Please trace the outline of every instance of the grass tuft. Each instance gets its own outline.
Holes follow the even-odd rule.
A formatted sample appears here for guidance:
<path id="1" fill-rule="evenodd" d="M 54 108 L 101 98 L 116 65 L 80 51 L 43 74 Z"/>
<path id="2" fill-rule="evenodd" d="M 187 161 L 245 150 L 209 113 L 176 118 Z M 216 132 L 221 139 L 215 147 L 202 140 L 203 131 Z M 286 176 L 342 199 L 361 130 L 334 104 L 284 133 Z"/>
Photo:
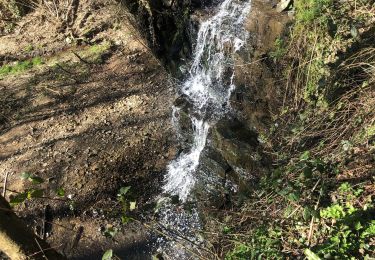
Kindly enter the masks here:
<path id="1" fill-rule="evenodd" d="M 0 69 L 0 77 L 4 77 L 4 76 L 17 74 L 31 69 L 39 66 L 44 63 L 41 57 L 36 57 L 30 60 L 16 62 L 14 65 L 9 65 L 9 64 L 1 66 Z"/>

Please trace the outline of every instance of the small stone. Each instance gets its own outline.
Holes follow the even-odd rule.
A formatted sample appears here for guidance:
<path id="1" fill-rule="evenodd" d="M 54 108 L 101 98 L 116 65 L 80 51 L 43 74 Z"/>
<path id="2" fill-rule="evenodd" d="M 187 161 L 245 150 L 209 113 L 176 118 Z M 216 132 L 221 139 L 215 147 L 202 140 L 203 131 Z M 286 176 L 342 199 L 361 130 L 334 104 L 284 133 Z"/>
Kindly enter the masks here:
<path id="1" fill-rule="evenodd" d="M 277 12 L 281 12 L 287 9 L 291 2 L 291 0 L 281 0 L 277 6 L 276 8 Z"/>

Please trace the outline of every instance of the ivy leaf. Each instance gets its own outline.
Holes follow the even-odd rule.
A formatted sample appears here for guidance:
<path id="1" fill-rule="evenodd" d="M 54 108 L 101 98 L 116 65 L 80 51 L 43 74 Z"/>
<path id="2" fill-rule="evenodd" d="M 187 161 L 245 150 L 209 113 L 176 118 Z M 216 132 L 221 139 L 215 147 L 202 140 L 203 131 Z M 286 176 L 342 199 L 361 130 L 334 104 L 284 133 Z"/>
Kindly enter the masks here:
<path id="1" fill-rule="evenodd" d="M 44 190 L 42 189 L 32 189 L 28 191 L 27 194 L 27 198 L 30 199 L 35 198 L 39 198 L 43 196 Z"/>
<path id="2" fill-rule="evenodd" d="M 309 151 L 305 151 L 300 157 L 301 162 L 302 161 L 305 161 L 309 159 L 310 157 L 310 152 Z"/>
<path id="3" fill-rule="evenodd" d="M 20 193 L 10 198 L 10 203 L 13 207 L 14 206 L 23 202 L 27 199 L 28 195 L 28 194 L 24 192 L 25 193 Z"/>
<path id="4" fill-rule="evenodd" d="M 44 180 L 40 177 L 36 176 L 32 176 L 28 179 L 34 184 L 40 184 L 44 182 Z"/>
<path id="5" fill-rule="evenodd" d="M 102 260 L 111 260 L 113 255 L 113 251 L 114 250 L 110 249 L 106 251 L 102 257 Z"/>
<path id="6" fill-rule="evenodd" d="M 317 211 L 312 208 L 308 206 L 306 207 L 304 207 L 303 214 L 304 221 L 305 220 L 307 220 L 311 218 L 311 217 L 315 217 L 316 218 L 320 216 L 318 215 Z"/>
<path id="7" fill-rule="evenodd" d="M 299 194 L 293 192 L 288 194 L 288 199 L 294 202 L 297 202 L 300 198 Z"/>
<path id="8" fill-rule="evenodd" d="M 307 179 L 312 177 L 313 173 L 313 172 L 312 168 L 308 167 L 305 167 L 303 171 L 303 177 Z"/>
<path id="9" fill-rule="evenodd" d="M 119 191 L 118 196 L 125 195 L 126 195 L 128 191 L 129 191 L 131 187 L 129 186 L 125 187 L 122 187 Z"/>
<path id="10" fill-rule="evenodd" d="M 60 197 L 64 197 L 65 195 L 65 190 L 61 187 L 57 189 L 56 194 Z"/>

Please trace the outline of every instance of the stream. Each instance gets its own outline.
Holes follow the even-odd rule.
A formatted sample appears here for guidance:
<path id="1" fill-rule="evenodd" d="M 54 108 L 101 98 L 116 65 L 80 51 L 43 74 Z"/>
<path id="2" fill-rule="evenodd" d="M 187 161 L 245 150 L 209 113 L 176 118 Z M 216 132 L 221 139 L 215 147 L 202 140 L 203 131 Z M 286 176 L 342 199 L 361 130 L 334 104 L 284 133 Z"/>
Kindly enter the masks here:
<path id="1" fill-rule="evenodd" d="M 170 195 L 159 198 L 159 223 L 168 235 L 158 239 L 159 251 L 170 258 L 193 259 L 204 257 L 204 252 L 196 253 L 194 249 L 204 247 L 204 239 L 198 234 L 202 229 L 198 208 L 194 204 L 194 194 L 193 190 L 199 178 L 197 169 L 200 163 L 201 154 L 206 145 L 210 129 L 220 119 L 224 117 L 230 110 L 229 100 L 232 92 L 235 88 L 233 82 L 234 76 L 234 56 L 244 45 L 248 36 L 244 26 L 244 22 L 250 10 L 250 1 L 232 0 L 225 0 L 217 8 L 216 14 L 201 24 L 198 34 L 191 66 L 186 80 L 179 86 L 178 92 L 190 105 L 188 116 L 191 122 L 192 134 L 192 143 L 189 150 L 183 152 L 167 166 L 167 172 L 163 189 L 165 194 Z M 179 124 L 182 111 L 180 107 L 175 106 L 173 110 L 173 121 L 177 134 L 181 134 Z M 176 196 L 183 205 L 171 202 L 170 196 Z M 215 173 L 204 173 L 209 174 L 215 175 Z"/>
<path id="2" fill-rule="evenodd" d="M 230 108 L 229 99 L 235 87 L 233 83 L 234 74 L 233 69 L 233 56 L 245 43 L 247 37 L 247 33 L 243 25 L 245 19 L 250 10 L 250 1 L 225 0 L 218 8 L 217 14 L 205 21 L 200 27 L 194 53 L 193 62 L 189 71 L 189 76 L 179 89 L 180 94 L 184 96 L 192 106 L 192 108 L 189 116 L 191 121 L 193 133 L 193 143 L 190 151 L 183 153 L 168 165 L 167 172 L 166 183 L 164 187 L 164 192 L 176 195 L 184 202 L 188 200 L 191 190 L 194 186 L 196 179 L 194 175 L 196 170 L 199 165 L 199 158 L 205 146 L 209 130 L 217 121 L 227 113 Z M 173 122 L 178 124 L 179 109 L 174 108 L 174 113 L 173 117 L 178 119 Z"/>

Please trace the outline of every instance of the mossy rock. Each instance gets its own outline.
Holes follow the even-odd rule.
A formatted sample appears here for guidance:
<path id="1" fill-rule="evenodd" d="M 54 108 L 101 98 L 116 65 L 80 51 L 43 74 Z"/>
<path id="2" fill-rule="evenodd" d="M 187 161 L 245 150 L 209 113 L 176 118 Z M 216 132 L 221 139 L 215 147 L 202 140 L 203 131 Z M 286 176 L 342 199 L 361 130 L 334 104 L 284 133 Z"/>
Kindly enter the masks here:
<path id="1" fill-rule="evenodd" d="M 252 172 L 259 164 L 263 157 L 258 153 L 259 147 L 258 135 L 254 130 L 249 129 L 238 120 L 222 120 L 212 129 L 212 142 L 213 146 L 222 156 L 228 163 L 228 164 L 234 168 L 238 167 Z"/>

